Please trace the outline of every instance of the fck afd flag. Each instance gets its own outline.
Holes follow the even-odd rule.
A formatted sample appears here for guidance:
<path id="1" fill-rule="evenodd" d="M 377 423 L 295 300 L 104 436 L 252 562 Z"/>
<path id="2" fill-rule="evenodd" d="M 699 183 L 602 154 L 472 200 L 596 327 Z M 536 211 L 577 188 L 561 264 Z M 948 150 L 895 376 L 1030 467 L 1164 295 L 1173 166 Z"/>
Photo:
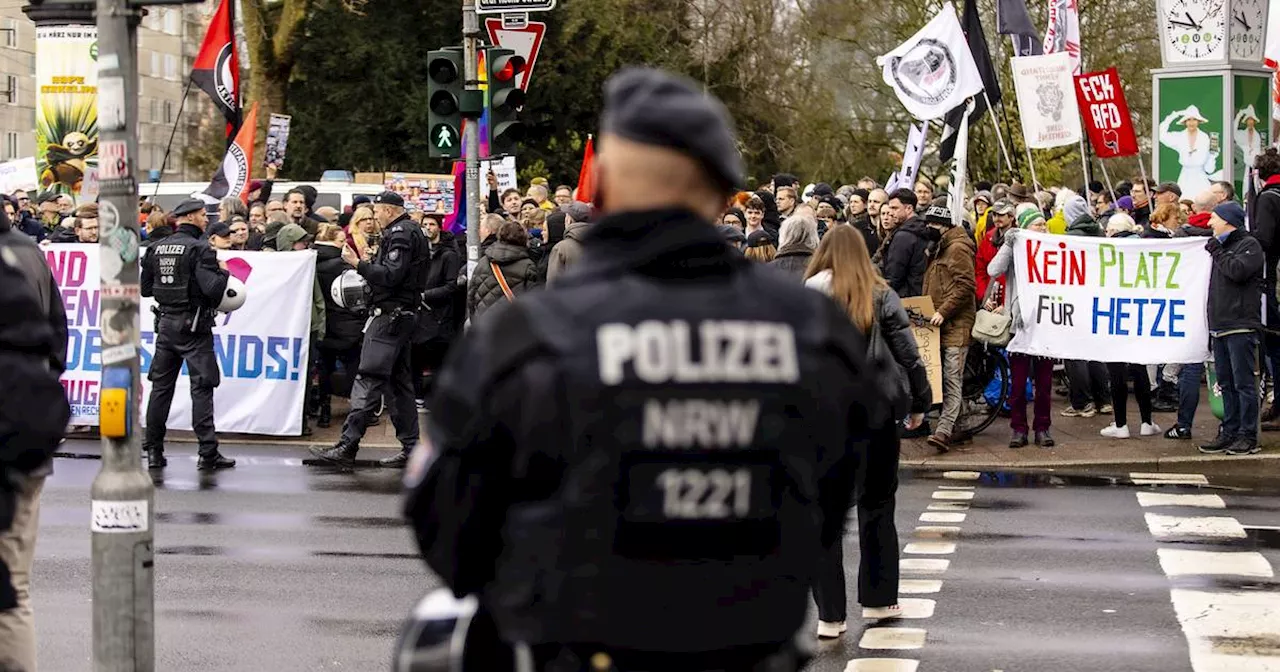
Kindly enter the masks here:
<path id="1" fill-rule="evenodd" d="M 237 197 L 244 201 L 248 194 L 248 186 L 253 159 L 254 143 L 256 130 L 257 104 L 255 103 L 251 108 L 245 120 L 228 149 L 221 164 L 203 193 L 197 195 L 207 201 L 215 202 L 227 197 Z"/>
<path id="2" fill-rule="evenodd" d="M 954 8 L 948 2 L 933 19 L 908 40 L 889 53 L 877 58 L 877 64 L 883 68 L 883 78 L 911 114 L 920 120 L 930 120 L 942 117 L 969 98 L 983 92 L 984 84 Z"/>
<path id="3" fill-rule="evenodd" d="M 210 97 L 227 122 L 226 138 L 230 139 L 240 126 L 240 74 L 234 38 L 233 0 L 221 0 L 209 27 L 199 52 L 194 62 L 191 81 Z"/>

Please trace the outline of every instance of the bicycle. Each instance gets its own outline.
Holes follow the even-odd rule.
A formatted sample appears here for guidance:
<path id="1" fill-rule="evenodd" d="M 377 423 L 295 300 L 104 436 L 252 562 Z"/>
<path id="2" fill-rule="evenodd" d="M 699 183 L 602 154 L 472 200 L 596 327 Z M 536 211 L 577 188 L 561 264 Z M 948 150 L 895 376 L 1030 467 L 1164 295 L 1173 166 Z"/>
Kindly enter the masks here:
<path id="1" fill-rule="evenodd" d="M 962 381 L 962 402 L 960 412 L 955 423 L 952 436 L 953 442 L 959 443 L 967 441 L 990 426 L 1004 408 L 1010 393 L 1010 370 L 1008 361 L 1002 348 L 990 346 L 975 340 L 969 346 Z M 916 310 L 908 309 L 908 320 L 917 328 L 930 326 L 928 318 Z M 936 422 L 937 411 L 929 413 Z M 928 344 L 921 344 L 922 350 Z M 941 404 L 940 398 L 935 407 Z"/>

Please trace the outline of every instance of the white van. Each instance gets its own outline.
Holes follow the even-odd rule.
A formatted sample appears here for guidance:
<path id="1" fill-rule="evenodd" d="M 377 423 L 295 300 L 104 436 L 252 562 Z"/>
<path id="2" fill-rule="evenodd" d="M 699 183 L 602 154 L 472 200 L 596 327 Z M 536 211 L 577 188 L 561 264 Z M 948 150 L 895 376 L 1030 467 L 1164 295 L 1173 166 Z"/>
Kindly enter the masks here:
<path id="1" fill-rule="evenodd" d="M 383 190 L 383 185 L 340 181 L 302 182 L 276 181 L 272 186 L 270 201 L 282 201 L 289 190 L 298 186 L 309 185 L 317 190 L 316 208 L 327 206 L 336 208 L 341 212 L 351 205 L 355 196 L 363 195 L 371 198 Z M 159 205 L 167 212 L 184 200 L 191 198 L 192 194 L 203 191 L 209 183 L 175 182 L 145 183 L 139 185 L 139 196 Z"/>

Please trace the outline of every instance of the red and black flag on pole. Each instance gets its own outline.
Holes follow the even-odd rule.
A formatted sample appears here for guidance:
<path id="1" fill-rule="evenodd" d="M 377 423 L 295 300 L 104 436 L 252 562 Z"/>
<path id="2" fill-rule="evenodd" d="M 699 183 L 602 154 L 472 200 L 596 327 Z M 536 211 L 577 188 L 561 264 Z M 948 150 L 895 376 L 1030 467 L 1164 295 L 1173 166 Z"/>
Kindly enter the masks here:
<path id="1" fill-rule="evenodd" d="M 236 133 L 240 125 L 241 114 L 240 97 L 240 75 L 237 52 L 235 47 L 234 0 L 221 0 L 210 25 L 194 63 L 191 79 L 193 83 L 207 93 L 227 121 L 226 137 L 230 140 Z"/>

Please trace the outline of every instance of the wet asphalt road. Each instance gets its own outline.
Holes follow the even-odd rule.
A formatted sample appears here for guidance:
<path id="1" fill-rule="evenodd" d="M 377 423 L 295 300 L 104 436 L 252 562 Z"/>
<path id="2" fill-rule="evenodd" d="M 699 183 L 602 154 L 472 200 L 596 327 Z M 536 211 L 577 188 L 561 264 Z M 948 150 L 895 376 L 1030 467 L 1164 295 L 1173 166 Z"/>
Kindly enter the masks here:
<path id="1" fill-rule="evenodd" d="M 850 630 L 839 640 L 821 642 L 812 672 L 867 671 L 924 670 L 1043 670 L 1192 671 L 1192 651 L 1171 599 L 1170 588 L 1245 594 L 1260 606 L 1241 617 L 1215 616 L 1212 651 L 1230 656 L 1231 669 L 1280 671 L 1280 582 L 1268 576 L 1167 577 L 1156 550 L 1258 553 L 1267 569 L 1280 566 L 1280 529 L 1280 492 L 1263 483 L 1236 490 L 1227 478 L 1211 476 L 1207 485 L 1136 486 L 1126 477 L 1055 477 L 983 474 L 976 480 L 944 478 L 938 473 L 904 473 L 897 506 L 901 539 L 906 559 L 932 561 L 903 571 L 904 589 L 937 591 L 903 595 L 909 616 L 933 614 L 883 623 L 862 622 L 851 611 Z M 189 448 L 170 449 L 170 464 L 157 484 L 156 568 L 157 670 L 242 670 L 386 670 L 401 618 L 435 582 L 415 555 L 413 543 L 399 516 L 399 472 L 370 469 L 344 474 L 300 466 L 301 451 L 227 445 L 224 451 L 243 460 L 236 470 L 200 476 Z M 37 607 L 41 670 L 73 672 L 90 669 L 91 629 L 88 487 L 99 468 L 98 461 L 59 459 L 45 490 L 33 590 Z M 1212 523 L 1196 537 L 1156 538 L 1144 515 L 1232 517 L 1242 529 L 1240 538 L 1219 538 Z M 1219 496 L 1223 510 L 1138 502 L 1137 493 Z M 855 606 L 856 539 L 846 540 L 851 609 Z M 886 650 L 870 640 L 884 635 L 917 648 Z M 96 442 L 68 443 L 67 449 L 96 453 Z M 893 659 L 873 668 L 863 659 Z"/>

